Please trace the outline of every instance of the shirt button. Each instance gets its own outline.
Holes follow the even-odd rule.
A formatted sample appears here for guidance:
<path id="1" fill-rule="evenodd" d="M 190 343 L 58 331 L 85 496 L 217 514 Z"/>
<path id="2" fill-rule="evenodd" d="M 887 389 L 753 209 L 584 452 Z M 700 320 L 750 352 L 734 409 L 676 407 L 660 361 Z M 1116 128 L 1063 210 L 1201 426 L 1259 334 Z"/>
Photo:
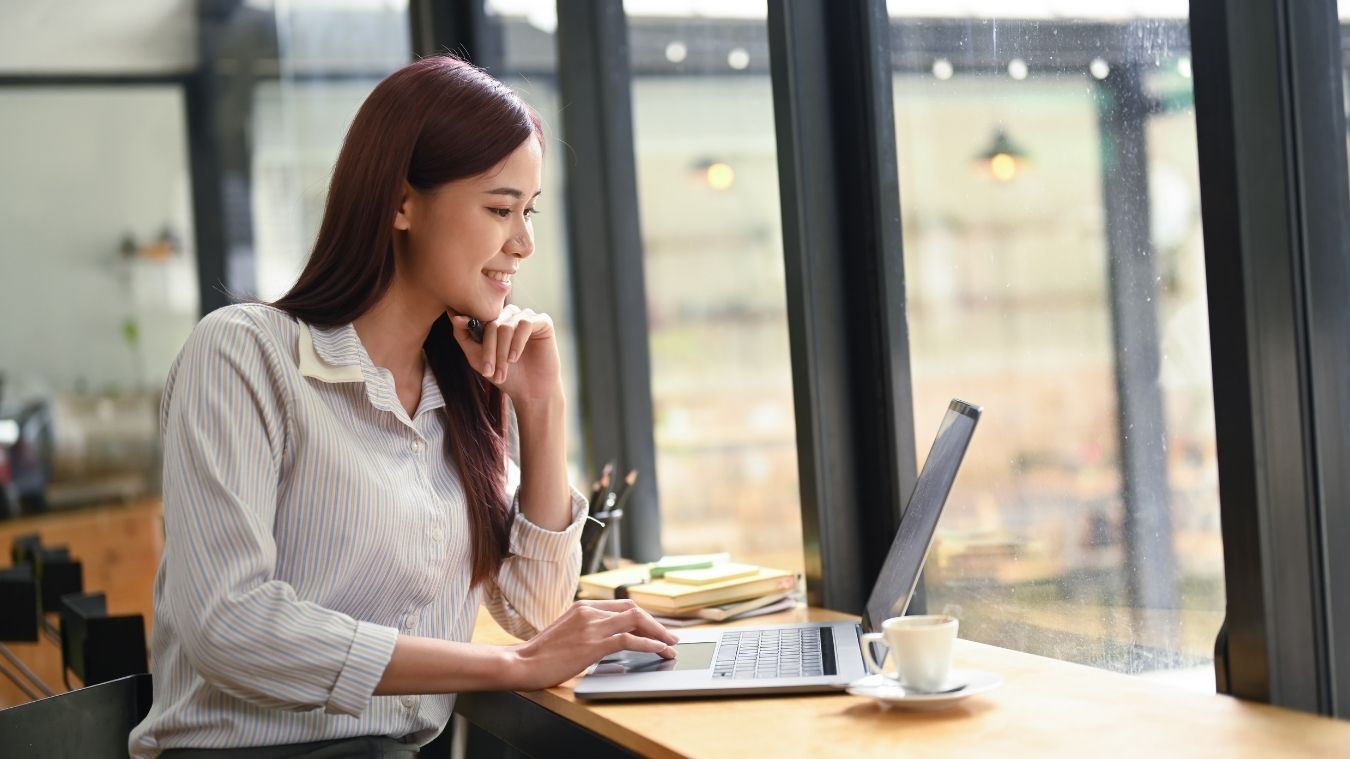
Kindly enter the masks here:
<path id="1" fill-rule="evenodd" d="M 400 699 L 401 704 L 406 708 L 412 709 L 416 704 L 416 696 L 410 695 L 403 695 Z"/>
<path id="2" fill-rule="evenodd" d="M 431 540 L 435 543 L 440 544 L 444 539 L 444 531 L 439 527 L 434 529 L 431 533 Z"/>
<path id="3" fill-rule="evenodd" d="M 410 445 L 411 448 L 414 453 L 421 453 L 423 449 L 424 445 L 421 440 L 413 440 Z"/>

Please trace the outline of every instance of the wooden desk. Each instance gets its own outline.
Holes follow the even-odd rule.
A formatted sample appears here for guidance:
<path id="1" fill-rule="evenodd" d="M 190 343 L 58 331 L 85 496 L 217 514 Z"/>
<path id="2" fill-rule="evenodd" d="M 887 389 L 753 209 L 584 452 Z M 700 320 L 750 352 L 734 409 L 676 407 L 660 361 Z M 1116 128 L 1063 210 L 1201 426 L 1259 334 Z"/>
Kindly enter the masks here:
<path id="1" fill-rule="evenodd" d="M 1002 687 L 945 711 L 925 713 L 884 709 L 869 700 L 844 694 L 588 703 L 575 698 L 569 683 L 543 692 L 464 694 L 457 699 L 457 714 L 529 754 L 572 755 L 584 748 L 587 756 L 714 757 L 789 757 L 902 755 L 909 757 L 1024 756 L 1125 757 L 1143 759 L 1177 755 L 1227 757 L 1350 756 L 1350 723 L 1188 690 L 1074 664 L 960 640 L 955 649 L 955 667 L 995 671 L 1005 679 Z M 829 611 L 801 609 L 748 621 L 744 625 L 853 618 Z M 475 632 L 475 642 L 508 643 L 515 641 L 482 611 Z"/>

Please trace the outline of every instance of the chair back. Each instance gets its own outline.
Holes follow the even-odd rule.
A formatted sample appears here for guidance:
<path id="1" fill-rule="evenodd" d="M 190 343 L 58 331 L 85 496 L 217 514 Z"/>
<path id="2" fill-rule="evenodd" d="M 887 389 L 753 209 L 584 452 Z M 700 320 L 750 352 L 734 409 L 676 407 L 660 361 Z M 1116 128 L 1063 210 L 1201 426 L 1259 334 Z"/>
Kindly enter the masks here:
<path id="1" fill-rule="evenodd" d="M 126 757 L 130 731 L 148 715 L 152 699 L 152 682 L 150 673 L 142 673 L 90 686 L 36 701 L 0 710 L 0 757 L 50 757 L 54 759 L 83 759 L 87 757 Z"/>

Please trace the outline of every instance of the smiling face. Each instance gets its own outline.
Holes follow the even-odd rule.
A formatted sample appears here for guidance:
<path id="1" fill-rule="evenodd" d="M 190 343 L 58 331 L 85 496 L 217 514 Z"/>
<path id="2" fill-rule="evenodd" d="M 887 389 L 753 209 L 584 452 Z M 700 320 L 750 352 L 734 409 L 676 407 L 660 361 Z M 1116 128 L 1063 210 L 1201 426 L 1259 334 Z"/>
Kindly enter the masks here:
<path id="1" fill-rule="evenodd" d="M 534 249 L 531 217 L 541 188 L 542 150 L 537 137 L 531 136 L 499 165 L 481 175 L 450 182 L 428 192 L 409 189 L 395 218 L 397 274 L 402 284 L 428 304 L 487 321 L 497 318 L 511 289 L 511 278 Z"/>

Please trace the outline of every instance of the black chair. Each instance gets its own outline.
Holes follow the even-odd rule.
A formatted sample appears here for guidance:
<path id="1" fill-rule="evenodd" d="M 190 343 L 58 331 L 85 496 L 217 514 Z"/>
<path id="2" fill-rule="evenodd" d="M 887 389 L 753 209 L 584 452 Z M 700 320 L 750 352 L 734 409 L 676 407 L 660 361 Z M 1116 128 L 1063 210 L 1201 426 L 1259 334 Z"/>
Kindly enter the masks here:
<path id="1" fill-rule="evenodd" d="M 39 534 L 34 533 L 20 536 L 14 539 L 11 548 L 12 559 L 15 566 L 31 566 L 37 579 L 42 609 L 47 612 L 59 612 L 61 596 L 83 591 L 82 563 L 72 558 L 66 546 L 43 546 Z"/>
<path id="2" fill-rule="evenodd" d="M 39 588 L 31 566 L 24 565 L 0 570 L 0 642 L 9 641 L 34 642 L 38 640 L 41 609 L 39 603 Z"/>
<path id="3" fill-rule="evenodd" d="M 143 615 L 108 616 L 104 593 L 75 593 L 62 596 L 60 614 L 60 635 L 63 669 L 72 672 L 87 686 L 149 671 Z"/>
<path id="4" fill-rule="evenodd" d="M 87 757 L 126 757 L 129 733 L 148 714 L 152 699 L 152 675 L 143 673 L 87 687 L 33 702 L 0 710 L 0 757 L 41 757 L 55 759 L 83 759 Z"/>
<path id="5" fill-rule="evenodd" d="M 37 556 L 35 566 L 40 588 L 42 608 L 46 612 L 60 611 L 62 597 L 68 594 L 79 593 L 83 591 L 82 563 L 72 558 L 67 547 L 61 546 L 52 548 L 42 548 Z"/>

